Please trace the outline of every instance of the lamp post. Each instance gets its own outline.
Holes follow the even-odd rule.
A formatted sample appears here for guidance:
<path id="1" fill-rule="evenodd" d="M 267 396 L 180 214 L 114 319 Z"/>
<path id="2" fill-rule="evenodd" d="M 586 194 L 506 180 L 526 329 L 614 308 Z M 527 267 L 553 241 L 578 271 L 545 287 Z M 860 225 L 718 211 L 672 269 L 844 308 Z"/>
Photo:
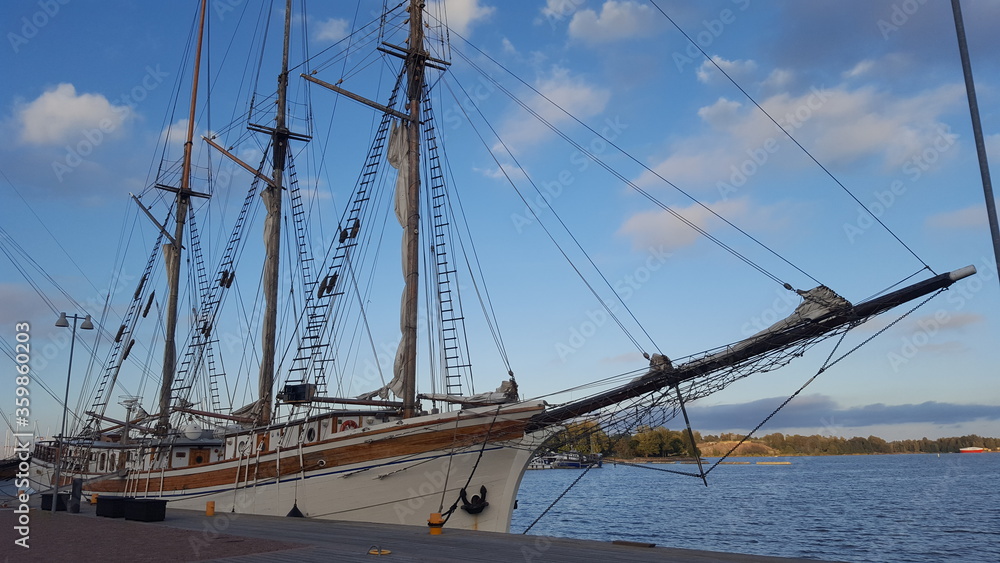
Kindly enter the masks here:
<path id="1" fill-rule="evenodd" d="M 82 319 L 83 323 L 80 324 L 80 328 L 84 330 L 90 330 L 94 328 L 90 314 L 83 317 L 76 315 L 68 315 L 63 311 L 54 325 L 63 328 L 70 326 L 68 319 L 73 319 L 71 342 L 67 379 L 62 418 L 61 427 L 57 448 L 55 464 L 55 476 L 51 511 L 56 512 L 58 501 L 58 493 L 60 482 L 60 474 L 62 459 L 63 442 L 65 438 L 66 416 L 68 409 L 68 398 L 70 386 L 70 381 L 74 348 L 75 344 L 75 337 L 77 326 L 77 321 Z"/>

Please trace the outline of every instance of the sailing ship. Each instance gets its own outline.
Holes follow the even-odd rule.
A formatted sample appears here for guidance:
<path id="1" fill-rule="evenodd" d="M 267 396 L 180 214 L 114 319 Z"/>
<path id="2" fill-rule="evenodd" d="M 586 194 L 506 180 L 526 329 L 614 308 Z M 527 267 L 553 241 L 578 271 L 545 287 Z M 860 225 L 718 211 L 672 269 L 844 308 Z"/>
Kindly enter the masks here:
<path id="1" fill-rule="evenodd" d="M 446 230 L 457 225 L 455 201 L 446 192 L 430 89 L 440 82 L 428 77 L 447 70 L 446 48 L 430 53 L 428 30 L 447 30 L 440 20 L 428 21 L 422 0 L 400 4 L 373 22 L 378 31 L 394 26 L 407 32 L 406 41 L 381 40 L 377 46 L 385 61 L 397 61 L 399 71 L 387 101 L 374 101 L 308 70 L 300 77 L 327 95 L 346 98 L 376 115 L 373 138 L 355 189 L 323 254 L 314 256 L 294 164 L 293 144 L 309 142 L 310 135 L 292 130 L 289 119 L 291 0 L 285 6 L 281 64 L 276 95 L 253 108 L 274 108 L 272 125 L 261 125 L 252 112 L 247 129 L 267 136 L 266 158 L 254 167 L 211 134 L 203 138 L 221 158 L 246 170 L 253 179 L 230 236 L 214 269 L 204 264 L 193 209 L 211 194 L 195 191 L 192 158 L 203 31 L 198 29 L 189 118 L 181 163 L 163 170 L 178 182 L 158 178 L 149 191 L 168 195 L 168 221 L 159 222 L 152 207 L 136 197 L 140 210 L 154 222 L 157 238 L 97 378 L 90 407 L 72 435 L 36 444 L 31 476 L 38 489 L 66 486 L 82 478 L 84 493 L 164 499 L 173 507 L 201 509 L 211 500 L 218 511 L 390 523 L 425 526 L 431 514 L 439 514 L 447 527 L 508 532 L 521 479 L 537 448 L 563 425 L 585 416 L 613 419 L 614 413 L 655 410 L 667 418 L 684 412 L 684 405 L 756 372 L 784 364 L 823 339 L 841 335 L 869 319 L 905 303 L 936 294 L 975 272 L 973 266 L 941 274 L 853 304 L 825 286 L 796 291 L 802 303 L 786 318 L 747 338 L 677 361 L 657 352 L 599 392 L 556 405 L 522 396 L 512 370 L 492 392 L 475 393 L 464 383 L 471 374 L 455 265 L 463 251 Z M 394 211 L 402 229 L 403 292 L 400 317 L 401 335 L 391 380 L 375 390 L 347 397 L 333 378 L 361 367 L 338 354 L 366 346 L 370 273 L 363 244 L 378 239 L 376 209 Z M 248 405 L 225 404 L 218 335 L 228 313 L 223 302 L 237 283 L 237 263 L 244 247 L 243 230 L 260 194 L 263 201 L 265 246 L 260 291 L 262 302 L 257 391 Z M 151 414 L 137 395 L 123 399 L 124 415 L 108 413 L 121 376 L 137 358 L 130 356 L 145 318 L 162 307 L 163 354 L 159 398 Z M 295 344 L 279 342 L 282 268 L 295 269 L 294 281 L 301 285 L 292 331 Z M 418 394 L 418 332 L 430 333 L 426 363 L 436 368 L 441 388 Z M 187 347 L 178 353 L 178 326 L 183 320 L 181 283 L 186 276 L 196 282 Z M 159 270 L 161 250 L 166 268 L 167 299 L 161 304 L 152 283 Z M 433 304 L 420 308 L 422 287 L 432 288 Z M 395 173 L 395 182 L 380 183 L 376 173 Z M 282 231 L 295 242 L 294 248 L 282 248 Z M 207 1 L 200 3 L 200 20 L 204 22 Z M 291 360 L 278 355 L 292 349 Z M 286 377 L 277 393 L 276 379 Z"/>

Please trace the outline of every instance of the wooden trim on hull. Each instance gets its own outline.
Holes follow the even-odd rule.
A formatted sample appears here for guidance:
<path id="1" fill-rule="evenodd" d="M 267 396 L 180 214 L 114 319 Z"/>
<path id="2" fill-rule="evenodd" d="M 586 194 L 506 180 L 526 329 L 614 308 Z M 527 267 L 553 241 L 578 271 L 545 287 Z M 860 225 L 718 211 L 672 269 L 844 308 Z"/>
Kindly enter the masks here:
<path id="1" fill-rule="evenodd" d="M 361 465 L 376 466 L 392 464 L 426 454 L 431 458 L 480 448 L 484 443 L 495 444 L 520 440 L 524 437 L 528 418 L 543 407 L 537 405 L 490 412 L 459 411 L 451 418 L 435 417 L 431 420 L 414 419 L 414 424 L 384 425 L 371 431 L 359 430 L 301 447 L 294 446 L 286 449 L 265 451 L 240 458 L 229 459 L 195 467 L 150 469 L 128 479 L 112 474 L 101 480 L 101 474 L 82 474 L 83 479 L 98 478 L 84 486 L 88 493 L 121 494 L 132 492 L 141 496 L 183 496 L 228 490 L 250 488 L 256 485 L 338 472 L 337 468 Z M 236 436 L 253 436 L 258 433 L 250 432 Z"/>

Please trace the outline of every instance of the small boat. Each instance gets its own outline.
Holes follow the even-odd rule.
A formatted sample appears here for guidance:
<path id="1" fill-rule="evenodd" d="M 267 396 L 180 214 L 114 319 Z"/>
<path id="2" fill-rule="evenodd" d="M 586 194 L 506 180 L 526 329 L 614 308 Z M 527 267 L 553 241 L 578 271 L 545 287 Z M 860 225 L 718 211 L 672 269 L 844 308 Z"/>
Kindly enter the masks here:
<path id="1" fill-rule="evenodd" d="M 960 448 L 959 453 L 982 453 L 985 451 L 983 447 L 963 447 L 965 448 Z"/>
<path id="2" fill-rule="evenodd" d="M 602 454 L 584 454 L 575 452 L 562 453 L 556 455 L 552 464 L 554 469 L 578 469 L 592 467 L 602 467 Z"/>
<path id="3" fill-rule="evenodd" d="M 584 454 L 574 451 L 566 453 L 549 453 L 534 457 L 529 463 L 527 469 L 579 469 L 592 467 L 601 468 L 603 463 L 603 457 L 601 453 L 591 454 Z"/>
<path id="4" fill-rule="evenodd" d="M 544 456 L 536 456 L 530 460 L 528 464 L 527 469 L 531 470 L 552 469 L 553 467 L 551 461 L 548 457 Z"/>

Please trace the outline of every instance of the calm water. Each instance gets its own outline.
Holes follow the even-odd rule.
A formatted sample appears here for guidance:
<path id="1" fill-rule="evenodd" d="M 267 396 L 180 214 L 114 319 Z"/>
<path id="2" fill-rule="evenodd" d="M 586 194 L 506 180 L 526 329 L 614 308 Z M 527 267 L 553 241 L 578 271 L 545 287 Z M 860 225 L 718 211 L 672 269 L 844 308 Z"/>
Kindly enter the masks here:
<path id="1" fill-rule="evenodd" d="M 616 539 L 648 542 L 669 547 L 857 562 L 1000 562 L 1000 453 L 974 454 L 801 457 L 783 458 L 791 466 L 721 465 L 711 472 L 707 489 L 699 479 L 633 467 L 607 465 L 589 472 L 528 533 L 609 541 Z M 511 531 L 520 534 L 581 472 L 577 470 L 528 471 L 521 485 Z M 653 465 L 664 469 L 691 470 L 695 465 Z M 750 458 L 751 463 L 766 459 Z"/>

